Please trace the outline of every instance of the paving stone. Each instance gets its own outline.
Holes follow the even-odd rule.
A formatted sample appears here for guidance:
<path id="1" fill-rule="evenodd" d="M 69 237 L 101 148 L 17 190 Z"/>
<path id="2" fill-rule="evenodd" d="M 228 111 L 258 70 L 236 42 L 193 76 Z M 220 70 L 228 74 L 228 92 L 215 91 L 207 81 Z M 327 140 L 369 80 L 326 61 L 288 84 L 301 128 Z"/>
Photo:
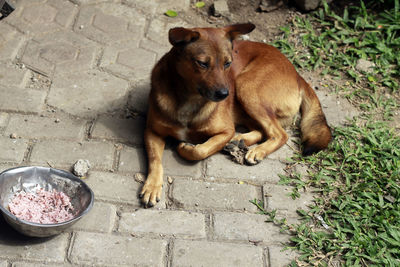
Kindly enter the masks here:
<path id="1" fill-rule="evenodd" d="M 289 235 L 280 234 L 280 228 L 272 224 L 266 222 L 267 216 L 258 214 L 236 213 L 216 213 L 214 216 L 214 235 L 217 240 L 238 240 L 256 242 L 272 243 L 285 242 L 289 240 Z"/>
<path id="2" fill-rule="evenodd" d="M 189 162 L 180 157 L 175 150 L 165 149 L 163 155 L 163 163 L 164 175 L 179 176 L 184 176 L 201 177 L 202 167 L 201 161 L 195 162 Z M 143 148 L 139 148 L 125 147 L 121 152 L 120 160 L 119 165 L 119 171 L 126 172 L 147 172 L 147 165 L 146 154 Z"/>
<path id="3" fill-rule="evenodd" d="M 158 0 L 152 1 L 130 0 L 125 0 L 125 3 L 139 9 L 144 12 L 151 15 L 159 15 L 164 14 L 167 10 L 184 11 L 190 8 L 190 0 Z"/>
<path id="4" fill-rule="evenodd" d="M 168 33 L 169 29 L 176 27 L 190 27 L 190 25 L 178 17 L 171 18 L 166 16 L 158 16 L 151 20 L 146 36 L 147 38 L 156 42 L 164 45 L 168 45 L 169 44 L 168 39 Z"/>
<path id="5" fill-rule="evenodd" d="M 12 267 L 70 267 L 73 265 L 59 263 L 53 264 L 45 263 L 41 263 L 23 262 L 14 262 L 12 265 Z M 2 266 L 0 265 L 0 267 L 4 267 Z M 6 267 L 8 266 L 3 266 Z"/>
<path id="6" fill-rule="evenodd" d="M 346 118 L 352 118 L 360 114 L 358 110 L 349 103 L 347 99 L 344 99 L 334 95 L 328 93 L 322 90 L 315 90 L 316 93 L 321 103 L 322 108 L 325 114 L 328 124 L 332 126 L 338 126 L 346 122 Z"/>
<path id="7" fill-rule="evenodd" d="M 150 91 L 150 79 L 146 80 L 143 80 L 134 85 L 130 90 L 128 100 L 128 105 L 131 109 L 141 113 L 146 113 L 148 109 L 148 99 Z"/>
<path id="8" fill-rule="evenodd" d="M 11 111 L 31 113 L 38 113 L 43 111 L 44 101 L 46 96 L 46 92 L 43 92 L 35 90 L 16 87 L 0 85 L 0 110 L 7 111 Z"/>
<path id="9" fill-rule="evenodd" d="M 101 202 L 95 201 L 94 205 L 92 209 L 88 214 L 70 228 L 73 230 L 77 230 L 92 231 L 108 233 L 112 231 L 113 229 L 117 214 L 116 206 L 110 204 Z"/>
<path id="10" fill-rule="evenodd" d="M 73 264 L 92 264 L 110 266 L 110 265 L 117 266 L 164 266 L 164 260 L 167 242 L 163 240 L 156 240 L 141 238 L 140 239 L 129 236 L 117 236 L 93 233 L 78 232 L 73 244 L 70 257 Z"/>
<path id="11" fill-rule="evenodd" d="M 64 262 L 66 251 L 68 244 L 69 234 L 62 234 L 58 235 L 53 238 L 41 239 L 32 240 L 32 239 L 23 238 L 19 235 L 20 236 L 11 236 L 10 233 L 5 234 L 0 232 L 1 239 L 0 240 L 0 257 L 3 258 L 22 260 L 45 261 L 50 263 L 53 262 Z"/>
<path id="12" fill-rule="evenodd" d="M 140 42 L 139 47 L 140 47 L 147 50 L 155 52 L 157 55 L 157 60 L 161 59 L 161 57 L 165 54 L 171 49 L 171 45 L 169 43 L 161 44 L 158 43 L 154 41 L 146 39 L 142 39 Z"/>
<path id="13" fill-rule="evenodd" d="M 267 182 L 276 183 L 280 180 L 278 174 L 282 174 L 284 169 L 285 165 L 279 161 L 267 158 L 258 164 L 253 166 L 240 165 L 231 161 L 227 156 L 220 153 L 217 153 L 209 158 L 207 161 L 207 176 L 215 177 L 236 179 L 252 181 L 252 182 L 261 183 Z"/>
<path id="14" fill-rule="evenodd" d="M 91 117 L 110 111 L 121 109 L 127 102 L 127 96 L 128 82 L 105 73 L 100 72 L 96 70 L 90 70 L 92 71 L 70 73 L 66 74 L 56 74 L 48 98 L 49 105 L 59 108 L 71 114 L 79 116 Z"/>
<path id="15" fill-rule="evenodd" d="M 58 72 L 80 72 L 90 69 L 95 64 L 95 60 L 98 50 L 95 43 L 82 36 L 70 31 L 61 31 L 52 34 L 39 37 L 29 41 L 22 56 L 21 61 L 30 68 L 40 73 L 49 77 L 53 75 L 54 71 Z"/>
<path id="16" fill-rule="evenodd" d="M 6 86 L 25 87 L 27 83 L 27 82 L 31 76 L 31 74 L 29 70 L 24 68 L 20 68 L 15 66 L 8 66 L 4 64 L 5 65 L 0 65 L 0 84 Z"/>
<path id="17" fill-rule="evenodd" d="M 95 198 L 101 200 L 134 205 L 137 207 L 141 207 L 141 203 L 138 196 L 142 187 L 142 185 L 134 180 L 134 176 L 125 176 L 117 174 L 102 172 L 91 172 L 89 176 L 85 181 L 91 188 L 95 194 Z M 162 197 L 157 207 L 165 207 L 165 194 L 163 191 Z"/>
<path id="18" fill-rule="evenodd" d="M 202 209 L 225 210 L 238 210 L 257 211 L 257 208 L 248 201 L 259 197 L 260 193 L 258 188 L 254 186 L 245 184 L 230 184 L 214 183 L 199 181 L 179 179 L 175 179 L 172 185 L 172 189 L 170 191 L 170 198 L 173 199 L 175 205 L 177 205 L 186 209 Z"/>
<path id="19" fill-rule="evenodd" d="M 26 38 L 22 35 L 15 29 L 9 25 L 4 23 L 0 23 L 0 60 L 13 60 L 16 56 L 18 51 L 21 47 L 25 39 Z"/>
<path id="20" fill-rule="evenodd" d="M 79 15 L 75 24 L 74 31 L 84 35 L 90 39 L 105 44 L 107 44 L 125 40 L 139 40 L 143 34 L 145 23 L 145 17 L 139 14 L 136 10 L 125 5 L 113 3 L 101 3 L 94 6 L 85 6 L 81 8 Z"/>
<path id="21" fill-rule="evenodd" d="M 289 146 L 295 147 L 296 145 L 289 141 L 290 145 L 286 144 L 284 145 L 276 151 L 269 155 L 266 160 L 277 160 L 284 161 L 289 158 L 291 158 L 294 154 L 294 153 L 293 149 Z"/>
<path id="22" fill-rule="evenodd" d="M 27 141 L 20 139 L 11 139 L 7 137 L 0 137 L 1 142 L 0 143 L 0 162 L 12 162 L 21 163 L 23 159 L 28 146 Z"/>
<path id="23" fill-rule="evenodd" d="M 124 147 L 120 153 L 120 157 L 118 169 L 119 171 L 124 172 L 135 173 L 140 172 L 142 173 L 147 171 L 147 162 L 145 153 L 144 149 L 140 148 L 135 148 L 127 146 L 128 147 Z"/>
<path id="24" fill-rule="evenodd" d="M 60 118 L 48 117 L 44 117 L 25 115 L 12 115 L 10 119 L 7 127 L 4 133 L 8 136 L 15 133 L 18 137 L 29 138 L 46 138 L 69 139 L 76 139 L 80 140 L 83 138 L 86 125 L 86 121 L 78 119 L 71 119 L 67 117 Z"/>
<path id="25" fill-rule="evenodd" d="M 53 32 L 70 27 L 73 22 L 78 9 L 74 4 L 68 1 L 58 0 L 49 0 L 47 1 L 21 1 L 11 15 L 7 17 L 7 22 L 13 25 L 21 31 L 34 36 L 40 34 L 40 35 Z"/>
<path id="26" fill-rule="evenodd" d="M 71 142 L 59 140 L 60 141 L 48 140 L 40 141 L 35 144 L 31 153 L 30 162 L 34 164 L 38 164 L 45 165 L 50 164 L 56 166 L 66 167 L 70 168 L 78 159 L 87 159 L 91 164 L 92 168 L 99 168 L 108 170 L 112 169 L 114 154 L 114 145 L 108 143 L 95 141 L 85 142 Z"/>
<path id="27" fill-rule="evenodd" d="M 4 128 L 8 125 L 9 117 L 10 117 L 9 114 L 4 112 L 0 112 L 0 128 Z"/>
<path id="28" fill-rule="evenodd" d="M 143 136 L 145 124 L 145 119 L 142 117 L 138 117 L 125 119 L 108 116 L 101 116 L 95 123 L 93 129 L 91 133 L 91 138 L 98 139 L 109 139 L 116 140 L 129 143 L 138 144 L 143 144 Z"/>
<path id="29" fill-rule="evenodd" d="M 173 249 L 172 266 L 189 266 L 193 267 L 200 266 L 214 267 L 227 266 L 249 267 L 260 266 L 264 266 L 263 259 L 263 251 L 261 247 L 254 246 L 250 245 L 236 244 L 222 243 L 202 241 L 194 241 L 176 240 Z"/>
<path id="30" fill-rule="evenodd" d="M 283 252 L 284 247 L 280 246 L 271 246 L 268 248 L 269 252 L 269 266 L 274 267 L 284 267 L 288 266 L 291 262 L 292 261 L 299 257 L 299 254 L 294 251 L 290 250 L 284 250 Z"/>
<path id="31" fill-rule="evenodd" d="M 200 213 L 181 211 L 155 210 L 147 209 L 140 209 L 134 212 L 122 213 L 118 231 L 120 232 L 137 233 L 151 233 L 189 238 L 206 238 L 205 225 L 205 215 Z"/>
<path id="32" fill-rule="evenodd" d="M 265 199 L 264 201 L 266 205 L 269 210 L 273 210 L 275 209 L 288 211 L 289 214 L 296 215 L 296 209 L 302 209 L 307 210 L 309 205 L 313 204 L 313 200 L 314 200 L 312 192 L 300 192 L 300 197 L 295 199 L 291 199 L 290 193 L 292 192 L 293 188 L 289 186 L 267 184 L 263 186 L 263 191 Z"/>
<path id="33" fill-rule="evenodd" d="M 131 80 L 150 79 L 151 71 L 155 63 L 156 59 L 156 53 L 137 47 L 139 40 L 129 40 L 129 42 L 125 42 L 111 45 L 105 48 L 103 56 L 100 65 L 100 67 L 118 76 Z"/>

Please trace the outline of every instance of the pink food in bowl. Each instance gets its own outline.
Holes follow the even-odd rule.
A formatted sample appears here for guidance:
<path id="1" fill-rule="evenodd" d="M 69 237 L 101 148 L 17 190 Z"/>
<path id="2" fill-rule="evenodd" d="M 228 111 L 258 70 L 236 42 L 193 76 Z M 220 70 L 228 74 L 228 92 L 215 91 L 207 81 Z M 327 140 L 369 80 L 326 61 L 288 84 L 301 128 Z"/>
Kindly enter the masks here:
<path id="1" fill-rule="evenodd" d="M 36 191 L 36 194 L 24 192 L 23 191 L 15 194 L 9 202 L 9 208 L 10 212 L 20 219 L 36 223 L 45 224 L 52 224 L 64 222 L 74 218 L 73 211 L 74 210 L 69 198 L 64 192 L 59 192 L 54 189 L 51 191 L 46 191 L 41 188 Z"/>

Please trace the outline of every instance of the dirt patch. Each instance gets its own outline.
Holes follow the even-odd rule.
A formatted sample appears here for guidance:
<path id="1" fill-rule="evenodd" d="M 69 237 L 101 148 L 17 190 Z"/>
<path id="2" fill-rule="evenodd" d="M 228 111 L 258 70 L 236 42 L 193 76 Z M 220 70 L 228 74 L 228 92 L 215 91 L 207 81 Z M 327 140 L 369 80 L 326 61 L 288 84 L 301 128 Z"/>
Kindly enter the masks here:
<path id="1" fill-rule="evenodd" d="M 195 7 L 194 3 L 198 1 L 192 1 L 192 9 L 184 14 L 185 20 L 189 21 L 193 24 L 204 26 L 209 26 L 216 27 L 225 26 L 230 24 L 251 22 L 256 25 L 256 29 L 250 35 L 252 40 L 263 42 L 272 42 L 277 36 L 281 34 L 280 27 L 290 23 L 295 14 L 300 14 L 295 8 L 284 4 L 274 11 L 268 12 L 260 12 L 259 9 L 260 0 L 254 0 L 243 1 L 239 0 L 226 0 L 229 8 L 229 15 L 223 16 L 213 16 L 211 5 L 216 1 L 210 0 L 205 0 L 205 7 L 199 8 Z M 272 4 L 275 1 L 271 0 Z"/>

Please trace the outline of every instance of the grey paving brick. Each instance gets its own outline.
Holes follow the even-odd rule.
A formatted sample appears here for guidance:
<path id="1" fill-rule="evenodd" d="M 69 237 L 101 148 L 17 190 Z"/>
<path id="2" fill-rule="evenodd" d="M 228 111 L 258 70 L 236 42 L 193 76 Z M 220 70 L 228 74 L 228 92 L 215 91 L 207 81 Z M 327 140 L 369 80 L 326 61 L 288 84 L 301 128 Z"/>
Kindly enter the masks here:
<path id="1" fill-rule="evenodd" d="M 140 239 L 129 236 L 117 236 L 93 233 L 78 232 L 74 241 L 71 253 L 70 258 L 74 264 L 95 264 L 111 266 L 163 266 L 167 242 L 163 240 L 156 240 L 141 238 Z"/>
<path id="2" fill-rule="evenodd" d="M 138 144 L 143 144 L 143 136 L 145 124 L 145 119 L 138 116 L 134 118 L 121 118 L 109 116 L 102 116 L 96 120 L 93 128 L 91 132 L 91 138 L 98 139 L 108 139 L 120 141 L 129 143 Z"/>
<path id="3" fill-rule="evenodd" d="M 200 213 L 181 211 L 160 210 L 140 209 L 134 212 L 122 213 L 118 231 L 132 233 L 151 233 L 190 238 L 206 238 L 205 225 L 205 215 Z"/>
<path id="4" fill-rule="evenodd" d="M 269 155 L 265 160 L 277 160 L 284 161 L 294 155 L 294 152 L 292 148 L 295 148 L 296 146 L 296 145 L 289 141 L 290 146 L 287 144 L 284 145 L 276 151 Z"/>
<path id="5" fill-rule="evenodd" d="M 25 87 L 29 78 L 31 77 L 31 74 L 29 70 L 25 68 L 20 68 L 14 65 L 15 66 L 10 66 L 3 64 L 5 65 L 0 65 L 0 84 L 5 85 L 3 86 L 8 86 Z"/>
<path id="6" fill-rule="evenodd" d="M 12 265 L 12 267 L 69 267 L 73 266 L 69 264 L 55 263 L 57 264 L 47 263 L 41 263 L 23 262 L 14 262 Z M 0 265 L 0 267 L 4 267 L 2 266 Z M 8 266 L 3 266 L 6 267 Z"/>
<path id="7" fill-rule="evenodd" d="M 325 114 L 328 124 L 333 126 L 337 126 L 346 122 L 346 118 L 350 119 L 360 114 L 358 110 L 353 106 L 347 100 L 326 92 L 322 90 L 315 90 L 316 93 L 321 103 L 322 108 Z"/>
<path id="8" fill-rule="evenodd" d="M 289 241 L 289 235 L 280 234 L 280 228 L 272 224 L 266 222 L 267 216 L 258 214 L 236 213 L 224 213 L 216 213 L 214 217 L 214 235 L 217 240 L 238 240 L 255 242 L 274 243 Z"/>
<path id="9" fill-rule="evenodd" d="M 139 190 L 143 187 L 139 183 L 134 180 L 133 176 L 124 176 L 116 174 L 103 172 L 91 172 L 87 180 L 85 180 L 94 192 L 95 194 L 95 198 L 103 200 L 108 201 L 131 204 L 135 206 L 141 206 L 139 197 L 138 199 Z M 160 207 L 165 200 L 165 197 L 162 197 Z"/>
<path id="10" fill-rule="evenodd" d="M 0 162 L 10 162 L 21 163 L 23 159 L 28 146 L 27 141 L 22 139 L 11 139 L 7 137 L 0 137 Z"/>
<path id="11" fill-rule="evenodd" d="M 148 108 L 148 100 L 150 89 L 150 80 L 148 79 L 149 80 L 144 80 L 137 82 L 131 89 L 130 87 L 128 102 L 129 107 L 134 110 L 142 113 L 146 113 Z"/>
<path id="12" fill-rule="evenodd" d="M 94 205 L 92 209 L 88 214 L 70 228 L 73 230 L 77 230 L 92 231 L 108 233 L 112 231 L 113 229 L 117 214 L 116 206 L 110 204 L 101 202 L 95 201 Z"/>
<path id="13" fill-rule="evenodd" d="M 231 161 L 227 156 L 219 153 L 217 153 L 209 158 L 207 161 L 207 176 L 225 178 L 230 178 L 251 181 L 258 183 L 262 183 L 266 182 L 277 183 L 280 179 L 278 174 L 282 174 L 285 164 L 284 164 L 277 160 L 265 159 L 257 165 L 252 166 L 240 165 Z"/>
<path id="14" fill-rule="evenodd" d="M 264 266 L 263 259 L 263 248 L 250 245 L 235 244 L 200 241 L 192 241 L 176 240 L 174 244 L 172 266 L 189 266 L 193 267 L 198 266 L 218 267 L 223 266 L 251 267 L 260 266 Z"/>
<path id="15" fill-rule="evenodd" d="M 183 159 L 179 156 L 175 150 L 171 149 L 166 149 L 163 154 L 163 163 L 164 175 L 185 176 L 201 177 L 202 163 L 200 162 L 189 162 Z M 125 147 L 121 152 L 120 160 L 119 165 L 119 171 L 126 172 L 147 172 L 147 164 L 145 149 L 139 148 Z"/>
<path id="16" fill-rule="evenodd" d="M 40 141 L 35 144 L 31 153 L 30 162 L 36 164 L 46 165 L 49 163 L 55 166 L 61 166 L 69 168 L 79 159 L 87 159 L 91 164 L 92 168 L 97 168 L 109 170 L 113 167 L 114 149 L 114 145 L 108 143 L 95 141 L 83 142 L 75 142 L 47 140 L 43 141 Z"/>
<path id="17" fill-rule="evenodd" d="M 10 117 L 9 114 L 4 112 L 0 112 L 0 128 L 4 128 L 8 125 L 9 117 Z"/>
<path id="18" fill-rule="evenodd" d="M 294 251 L 290 250 L 282 250 L 285 248 L 281 246 L 271 246 L 268 248 L 269 252 L 269 266 L 274 267 L 285 267 L 289 265 L 289 264 L 299 256 L 299 254 Z"/>
<path id="19" fill-rule="evenodd" d="M 302 209 L 307 210 L 309 205 L 313 204 L 313 194 L 310 192 L 300 192 L 300 198 L 292 199 L 291 195 L 293 188 L 289 186 L 267 184 L 263 186 L 263 191 L 265 199 L 264 201 L 268 210 L 272 210 L 276 209 L 281 211 L 285 211 L 284 214 L 289 216 L 296 217 L 296 209 Z"/>
<path id="20" fill-rule="evenodd" d="M 94 64 L 98 49 L 95 43 L 82 36 L 67 30 L 39 37 L 29 41 L 22 56 L 21 61 L 30 68 L 38 72 L 50 77 L 53 75 L 54 71 L 61 72 L 78 72 L 90 69 Z"/>
<path id="21" fill-rule="evenodd" d="M 150 79 L 151 71 L 155 63 L 156 59 L 156 53 L 138 47 L 138 40 L 129 40 L 129 41 L 111 45 L 106 47 L 100 64 L 100 67 L 118 76 L 118 75 L 126 79 L 133 80 Z"/>
<path id="22" fill-rule="evenodd" d="M 173 10 L 182 11 L 187 10 L 190 6 L 190 0 L 159 0 L 151 1 L 131 0 L 124 1 L 128 4 L 133 6 L 150 15 L 155 15 L 153 14 L 159 15 L 163 14 L 168 10 Z"/>
<path id="23" fill-rule="evenodd" d="M 43 111 L 44 101 L 46 96 L 45 92 L 38 91 L 30 89 L 18 88 L 19 87 L 6 86 L 0 85 L 0 110 L 7 111 L 11 111 L 31 113 L 38 113 Z"/>
<path id="24" fill-rule="evenodd" d="M 25 41 L 25 37 L 21 34 L 15 29 L 9 25 L 4 23 L 0 23 L 0 60 L 13 60 L 16 56 L 24 41 Z"/>
<path id="25" fill-rule="evenodd" d="M 147 171 L 147 162 L 146 157 L 145 150 L 141 148 L 134 148 L 129 146 L 125 146 L 121 151 L 120 154 L 120 158 L 119 163 L 118 170 L 122 172 L 131 172 L 129 173 L 141 172 L 143 173 Z"/>
<path id="26" fill-rule="evenodd" d="M 12 115 L 10 119 L 7 127 L 4 133 L 8 136 L 15 133 L 18 137 L 29 138 L 46 138 L 69 139 L 75 139 L 80 140 L 83 138 L 86 125 L 86 121 L 78 119 L 71 119 L 65 116 L 61 118 L 49 117 L 44 117 L 25 115 Z"/>
<path id="27" fill-rule="evenodd" d="M 18 3 L 18 9 L 17 7 L 11 16 L 7 17 L 7 21 L 24 33 L 32 35 L 43 34 L 57 31 L 61 29 L 70 27 L 78 10 L 78 9 L 75 5 L 68 1 L 58 0 L 49 0 L 47 1 L 22 1 Z"/>
<path id="28" fill-rule="evenodd" d="M 147 38 L 156 42 L 160 44 L 167 45 L 168 43 L 168 32 L 170 28 L 179 27 L 189 27 L 190 25 L 178 17 L 172 18 L 165 16 L 158 16 L 151 20 L 146 36 Z"/>
<path id="29" fill-rule="evenodd" d="M 65 257 L 68 244 L 69 234 L 61 234 L 50 239 L 42 240 L 38 240 L 34 241 L 27 239 L 11 237 L 6 237 L 2 236 L 0 243 L 0 257 L 4 258 L 22 260 L 39 260 L 49 262 L 64 262 Z"/>
<path id="30" fill-rule="evenodd" d="M 240 210 L 257 211 L 256 207 L 248 201 L 260 197 L 260 189 L 254 186 L 245 184 L 237 184 L 217 183 L 180 179 L 175 179 L 172 185 L 172 189 L 170 192 L 170 196 L 174 201 L 175 204 L 181 207 L 188 208 L 222 210 Z"/>
<path id="31" fill-rule="evenodd" d="M 79 15 L 75 24 L 74 31 L 84 35 L 90 39 L 106 44 L 127 40 L 139 40 L 143 34 L 145 23 L 145 17 L 140 15 L 136 10 L 125 5 L 114 3 L 101 3 L 94 6 L 85 6 L 81 8 Z"/>
<path id="32" fill-rule="evenodd" d="M 171 49 L 171 45 L 170 44 L 165 42 L 166 43 L 160 44 L 158 43 L 148 39 L 142 39 L 140 42 L 139 46 L 144 49 L 155 52 L 157 55 L 157 60 L 158 60 Z"/>
<path id="33" fill-rule="evenodd" d="M 93 70 L 91 71 L 70 73 L 66 74 L 57 74 L 55 75 L 53 84 L 48 97 L 48 104 L 61 109 L 72 115 L 92 117 L 110 111 L 120 109 L 125 106 L 127 99 L 127 93 L 128 85 L 127 81 L 115 77 L 108 74 Z"/>

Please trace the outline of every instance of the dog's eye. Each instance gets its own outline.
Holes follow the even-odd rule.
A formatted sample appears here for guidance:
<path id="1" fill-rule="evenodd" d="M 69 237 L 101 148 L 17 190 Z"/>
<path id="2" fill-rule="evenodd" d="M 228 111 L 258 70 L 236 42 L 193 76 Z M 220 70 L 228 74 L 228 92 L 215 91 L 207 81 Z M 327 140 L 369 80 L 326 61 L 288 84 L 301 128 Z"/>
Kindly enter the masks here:
<path id="1" fill-rule="evenodd" d="M 225 61 L 224 67 L 225 69 L 230 67 L 230 66 L 232 62 L 231 61 L 227 61 L 226 63 Z"/>
<path id="2" fill-rule="evenodd" d="M 207 69 L 209 65 L 208 62 L 204 62 L 199 60 L 196 60 L 196 63 L 202 68 Z"/>

